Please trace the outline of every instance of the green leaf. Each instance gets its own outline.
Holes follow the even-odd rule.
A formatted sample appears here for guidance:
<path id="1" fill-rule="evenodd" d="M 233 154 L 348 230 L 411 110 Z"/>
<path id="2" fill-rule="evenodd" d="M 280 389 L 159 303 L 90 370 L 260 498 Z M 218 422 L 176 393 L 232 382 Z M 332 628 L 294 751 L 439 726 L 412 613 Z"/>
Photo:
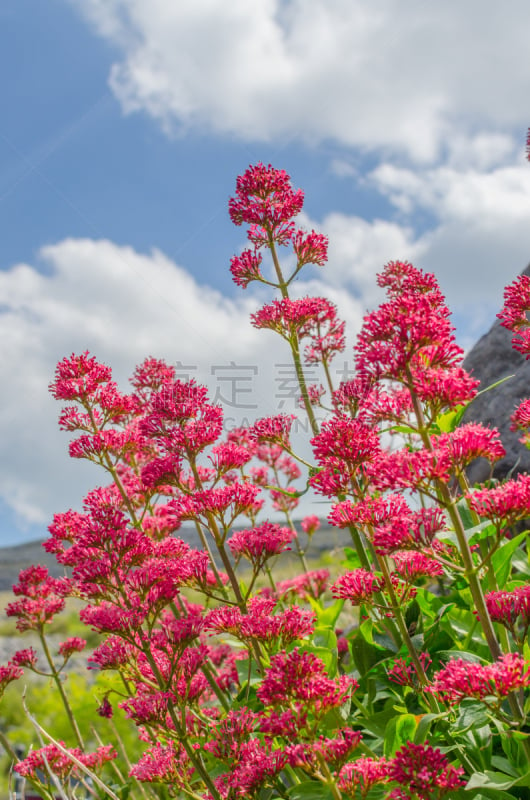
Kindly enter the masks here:
<path id="1" fill-rule="evenodd" d="M 385 757 L 390 757 L 394 756 L 397 750 L 407 742 L 413 740 L 417 725 L 416 717 L 411 714 L 403 714 L 393 718 L 388 723 L 385 734 L 384 747 L 384 753 Z"/>
<path id="2" fill-rule="evenodd" d="M 360 558 L 356 550 L 350 547 L 345 547 L 344 549 L 345 559 L 342 563 L 343 566 L 347 566 L 350 570 L 356 569 L 362 567 L 362 563 Z"/>
<path id="3" fill-rule="evenodd" d="M 319 782 L 315 781 L 305 781 L 291 787 L 287 792 L 288 797 L 292 800 L 331 800 L 332 794 L 330 788 Z"/>
<path id="4" fill-rule="evenodd" d="M 114 793 L 122 800 L 126 800 L 129 796 L 131 789 L 131 783 L 127 782 L 122 784 L 111 784 L 109 788 L 111 788 Z"/>
<path id="5" fill-rule="evenodd" d="M 315 628 L 313 639 L 313 644 L 317 647 L 323 647 L 331 649 L 337 649 L 337 637 L 333 630 L 320 626 Z"/>
<path id="6" fill-rule="evenodd" d="M 318 627 L 321 628 L 325 627 L 333 630 L 343 608 L 345 600 L 339 599 L 324 608 L 321 607 L 320 603 L 309 597 L 310 604 L 315 611 L 317 616 Z"/>
<path id="7" fill-rule="evenodd" d="M 500 385 L 506 381 L 511 379 L 515 377 L 513 373 L 512 375 L 506 376 L 478 392 L 476 396 L 477 397 L 495 388 Z"/>
<path id="8" fill-rule="evenodd" d="M 484 772 L 477 772 L 472 775 L 466 786 L 466 790 L 470 790 L 476 788 L 488 788 L 502 790 L 510 789 L 515 784 L 517 780 L 503 773 L 487 770 Z"/>
<path id="9" fill-rule="evenodd" d="M 442 433 L 449 433 L 454 431 L 459 424 L 467 407 L 469 403 L 462 404 L 451 410 L 439 415 L 435 420 L 435 424 Z"/>
<path id="10" fill-rule="evenodd" d="M 475 701 L 463 700 L 458 709 L 459 715 L 455 725 L 455 731 L 463 731 L 468 729 L 473 726 L 479 728 L 486 725 L 488 718 L 487 712 L 483 704 Z"/>
<path id="11" fill-rule="evenodd" d="M 415 733 L 414 738 L 414 744 L 421 744 L 425 742 L 425 740 L 429 734 L 430 728 L 432 724 L 436 719 L 440 719 L 444 715 L 436 714 L 425 714 L 420 716 Z M 417 716 L 416 720 L 418 720 Z"/>
<path id="12" fill-rule="evenodd" d="M 528 535 L 528 531 L 525 531 L 514 538 L 504 542 L 492 556 L 491 561 L 497 580 L 498 585 L 502 588 L 508 579 L 510 574 L 511 566 L 511 560 L 513 555 L 520 545 L 524 542 Z"/>

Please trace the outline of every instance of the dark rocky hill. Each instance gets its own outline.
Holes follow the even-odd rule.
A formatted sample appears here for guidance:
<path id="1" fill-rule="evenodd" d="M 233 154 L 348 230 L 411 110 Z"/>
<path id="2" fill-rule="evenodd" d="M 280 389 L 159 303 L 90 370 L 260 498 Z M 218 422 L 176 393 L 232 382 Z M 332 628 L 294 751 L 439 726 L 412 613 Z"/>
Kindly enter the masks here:
<path id="1" fill-rule="evenodd" d="M 464 360 L 464 368 L 481 381 L 479 390 L 486 389 L 499 381 L 504 380 L 500 385 L 475 398 L 466 411 L 462 422 L 479 422 L 489 427 L 497 427 L 507 455 L 494 465 L 493 476 L 499 479 L 505 478 L 512 470 L 514 476 L 520 472 L 530 472 L 530 451 L 519 441 L 521 434 L 510 430 L 510 416 L 523 399 L 530 397 L 530 362 L 511 347 L 512 333 L 503 327 L 497 319 L 486 334 L 476 343 Z M 478 459 L 469 467 L 468 474 L 472 483 L 481 482 L 489 477 L 491 468 L 486 459 Z M 522 274 L 530 275 L 530 264 Z"/>

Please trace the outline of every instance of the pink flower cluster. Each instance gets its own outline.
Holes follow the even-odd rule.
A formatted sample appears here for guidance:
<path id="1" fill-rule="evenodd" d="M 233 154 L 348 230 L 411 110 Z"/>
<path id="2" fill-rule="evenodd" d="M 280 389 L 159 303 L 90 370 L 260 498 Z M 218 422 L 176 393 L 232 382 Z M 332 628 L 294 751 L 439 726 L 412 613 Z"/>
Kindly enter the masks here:
<path id="1" fill-rule="evenodd" d="M 455 705 L 465 698 L 474 698 L 478 700 L 485 700 L 489 698 L 495 698 L 500 701 L 512 692 L 530 686 L 530 664 L 520 655 L 516 653 L 510 653 L 500 657 L 495 663 L 485 665 L 461 659 L 455 659 L 448 662 L 445 667 L 434 675 L 432 684 L 428 689 L 443 701 L 451 705 Z"/>
<path id="2" fill-rule="evenodd" d="M 373 787 L 383 784 L 393 788 L 388 797 L 394 800 L 408 800 L 412 797 L 422 800 L 430 800 L 435 797 L 439 798 L 457 789 L 466 783 L 462 779 L 464 771 L 449 764 L 446 756 L 439 749 L 431 747 L 428 742 L 424 744 L 408 743 L 398 750 L 394 757 L 388 759 L 363 757 L 344 766 L 339 775 L 338 788 L 348 797 L 365 799 Z"/>

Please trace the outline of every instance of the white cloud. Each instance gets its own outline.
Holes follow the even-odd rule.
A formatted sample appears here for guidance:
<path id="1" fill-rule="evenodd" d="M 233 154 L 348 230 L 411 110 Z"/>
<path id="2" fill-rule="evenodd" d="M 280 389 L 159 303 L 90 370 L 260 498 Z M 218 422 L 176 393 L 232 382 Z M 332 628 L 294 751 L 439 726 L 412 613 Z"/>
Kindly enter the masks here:
<path id="1" fill-rule="evenodd" d="M 136 364 L 149 355 L 194 368 L 187 373 L 238 406 L 252 405 L 257 408 L 225 406 L 227 426 L 240 425 L 245 418 L 294 410 L 294 400 L 279 391 L 279 378 L 286 378 L 285 366 L 290 360 L 287 346 L 272 332 L 253 329 L 248 315 L 265 300 L 247 290 L 232 301 L 207 286 L 200 286 L 192 276 L 156 250 L 147 256 L 109 242 L 71 239 L 41 249 L 40 259 L 48 267 L 44 275 L 33 266 L 22 264 L 0 274 L 0 295 L 4 299 L 0 313 L 0 367 L 3 378 L 3 406 L 0 429 L 5 452 L 9 454 L 0 467 L 0 499 L 16 514 L 21 525 L 34 523 L 46 525 L 54 512 L 78 505 L 86 490 L 107 480 L 94 466 L 85 462 L 70 463 L 67 453 L 68 436 L 57 429 L 56 421 L 61 406 L 47 392 L 57 362 L 67 355 L 87 350 L 113 368 L 115 378 L 124 390 Z M 351 327 L 359 327 L 361 315 L 359 302 L 336 288 L 326 293 L 338 304 Z M 327 292 L 321 281 L 296 283 L 296 294 Z M 234 361 L 237 369 L 224 369 Z M 236 383 L 222 378 L 236 378 Z"/>
<path id="2" fill-rule="evenodd" d="M 527 163 L 497 167 L 486 171 L 470 168 L 460 170 L 447 166 L 411 171 L 386 163 L 379 166 L 371 173 L 370 180 L 402 212 L 404 221 L 418 212 L 428 212 L 433 218 L 430 228 L 417 236 L 415 243 L 420 252 L 419 265 L 438 276 L 450 302 L 461 314 L 466 307 L 469 320 L 480 318 L 485 305 L 488 313 L 502 305 L 502 290 L 528 262 L 530 255 L 530 170 Z"/>
<path id="3" fill-rule="evenodd" d="M 485 128 L 500 137 L 496 144 L 478 141 L 477 157 L 489 161 L 495 148 L 503 149 L 504 130 L 527 126 L 527 99 L 530 94 L 530 73 L 527 68 L 527 31 L 530 24 L 530 6 L 523 0 L 515 0 L 507 7 L 494 2 L 448 0 L 444 3 L 403 3 L 396 0 L 262 0 L 256 2 L 212 0 L 177 3 L 170 0 L 70 0 L 102 36 L 118 46 L 122 54 L 112 67 L 109 83 L 126 112 L 144 110 L 168 128 L 196 126 L 254 141 L 293 137 L 316 141 L 330 138 L 349 146 L 396 148 L 418 161 L 434 159 L 442 147 L 452 150 L 455 157 L 466 150 L 466 141 Z"/>

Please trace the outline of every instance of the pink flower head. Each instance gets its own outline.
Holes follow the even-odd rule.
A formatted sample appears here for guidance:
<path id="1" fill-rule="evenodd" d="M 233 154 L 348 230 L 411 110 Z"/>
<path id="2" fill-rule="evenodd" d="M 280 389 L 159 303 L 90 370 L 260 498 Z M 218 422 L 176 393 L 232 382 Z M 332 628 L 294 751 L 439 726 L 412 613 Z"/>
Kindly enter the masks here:
<path id="1" fill-rule="evenodd" d="M 31 669 L 36 665 L 37 661 L 37 654 L 34 648 L 30 647 L 16 652 L 15 653 L 9 663 L 17 666 L 30 668 Z"/>
<path id="2" fill-rule="evenodd" d="M 305 350 L 306 363 L 318 363 L 322 361 L 329 363 L 335 354 L 344 350 L 345 344 L 344 329 L 345 323 L 337 318 L 337 308 L 329 301 L 321 297 L 305 297 L 293 300 L 286 298 L 273 301 L 271 305 L 266 305 L 250 316 L 253 326 L 259 329 L 270 329 L 275 331 L 288 341 L 296 334 L 301 340 L 309 338 L 310 341 Z"/>
<path id="3" fill-rule="evenodd" d="M 523 443 L 528 446 L 530 439 L 530 398 L 523 400 L 515 410 L 510 418 L 512 423 L 511 428 L 512 431 L 522 430 L 524 433 L 520 440 Z"/>
<path id="4" fill-rule="evenodd" d="M 484 665 L 462 659 L 454 659 L 449 661 L 444 668 L 434 675 L 433 684 L 428 690 L 450 705 L 456 705 L 464 698 L 474 698 L 480 700 L 493 696 L 502 699 L 515 690 L 530 686 L 530 666 L 518 653 L 510 653 L 501 657 L 493 664 Z"/>
<path id="5" fill-rule="evenodd" d="M 331 524 L 341 528 L 351 525 L 365 530 L 370 536 L 377 553 L 383 555 L 390 555 L 397 550 L 431 548 L 436 545 L 434 538 L 437 532 L 444 530 L 447 524 L 445 514 L 438 508 L 428 508 L 412 511 L 402 496 L 394 493 L 378 497 L 369 497 L 356 503 L 347 500 L 334 505 L 328 518 Z"/>
<path id="6" fill-rule="evenodd" d="M 87 767 L 98 770 L 107 762 L 116 758 L 117 754 L 112 746 L 102 746 L 92 753 L 84 753 L 78 748 L 65 748 L 63 742 L 59 742 L 65 749 L 66 753 L 59 749 L 54 743 L 33 751 L 24 759 L 16 764 L 14 770 L 24 777 L 37 779 L 40 771 L 46 773 L 50 770 L 56 776 L 63 780 L 71 774 L 80 775 L 79 768 L 68 755 L 70 754 Z"/>
<path id="7" fill-rule="evenodd" d="M 237 225 L 245 223 L 250 225 L 249 238 L 257 246 L 266 245 L 273 241 L 283 245 L 292 237 L 294 230 L 293 218 L 299 214 L 303 205 L 304 195 L 301 190 L 293 191 L 289 176 L 285 171 L 276 169 L 269 164 L 266 168 L 261 162 L 254 166 L 250 166 L 242 176 L 238 176 L 236 184 L 236 195 L 229 200 L 229 212 L 232 222 Z"/>
<path id="8" fill-rule="evenodd" d="M 211 732 L 215 738 L 204 745 L 204 749 L 219 758 L 225 760 L 229 758 L 237 758 L 243 746 L 255 729 L 259 715 L 244 707 L 235 710 L 230 710 L 225 718 L 211 727 Z"/>
<path id="9" fill-rule="evenodd" d="M 168 503 L 179 522 L 186 519 L 194 519 L 198 516 L 204 519 L 208 524 L 209 515 L 214 515 L 220 522 L 223 527 L 228 528 L 232 525 L 235 519 L 242 514 L 251 514 L 257 512 L 263 504 L 263 500 L 257 497 L 261 490 L 256 486 L 248 482 L 243 483 L 236 482 L 220 488 L 213 488 L 195 492 L 193 495 L 178 497 Z"/>
<path id="10" fill-rule="evenodd" d="M 149 746 L 138 762 L 132 767 L 129 776 L 143 782 L 166 783 L 177 789 L 183 789 L 188 786 L 194 771 L 183 745 L 171 742 L 166 745 L 159 743 Z"/>
<path id="11" fill-rule="evenodd" d="M 94 357 L 90 357 L 88 351 L 78 356 L 74 354 L 69 358 L 65 358 L 57 365 L 54 382 L 50 386 L 50 391 L 56 399 L 67 400 L 77 400 L 82 402 L 95 394 L 101 384 L 108 383 L 111 379 L 112 373 L 110 368 L 98 362 Z"/>
<path id="12" fill-rule="evenodd" d="M 466 783 L 462 778 L 464 771 L 461 767 L 455 768 L 449 764 L 446 756 L 442 754 L 440 750 L 432 747 L 427 742 L 418 745 L 408 742 L 396 752 L 394 758 L 389 761 L 388 770 L 388 777 L 390 781 L 395 781 L 405 788 L 394 790 L 390 796 L 399 800 L 409 800 L 412 794 L 424 800 L 429 800 L 434 796 L 439 797 L 457 789 Z"/>
<path id="13" fill-rule="evenodd" d="M 389 761 L 384 758 L 373 758 L 362 756 L 354 762 L 347 763 L 341 770 L 339 775 L 338 786 L 341 792 L 353 798 L 365 798 L 372 787 L 378 784 L 387 782 L 388 778 Z"/>
<path id="14" fill-rule="evenodd" d="M 79 637 L 71 637 L 64 641 L 60 643 L 58 649 L 59 654 L 63 656 L 65 660 L 69 658 L 76 652 L 82 652 L 86 646 L 87 642 L 83 639 Z"/>
<path id="15" fill-rule="evenodd" d="M 275 444 L 283 448 L 290 449 L 290 444 L 289 435 L 293 422 L 296 418 L 294 415 L 280 414 L 275 416 L 262 418 L 255 423 L 250 430 L 251 438 L 258 443 L 268 443 Z"/>
<path id="16" fill-rule="evenodd" d="M 309 597 L 318 598 L 327 590 L 330 574 L 329 570 L 325 569 L 316 569 L 287 580 L 277 582 L 276 586 L 278 594 L 281 598 L 291 595 L 295 595 L 305 600 Z"/>
<path id="17" fill-rule="evenodd" d="M 405 291 L 413 290 L 418 293 L 426 294 L 432 291 L 436 292 L 440 289 L 433 273 L 425 273 L 408 262 L 392 261 L 387 264 L 384 269 L 377 277 L 377 284 L 382 288 L 386 288 L 390 298 L 398 297 Z"/>
<path id="18" fill-rule="evenodd" d="M 211 455 L 208 457 L 216 471 L 221 475 L 231 470 L 239 469 L 247 463 L 252 457 L 252 452 L 246 447 L 230 442 L 224 442 L 211 448 Z"/>
<path id="19" fill-rule="evenodd" d="M 521 474 L 514 480 L 509 480 L 499 486 L 478 490 L 467 495 L 470 508 L 483 517 L 489 518 L 499 528 L 510 527 L 514 522 L 530 517 L 530 475 Z"/>
<path id="20" fill-rule="evenodd" d="M 307 390 L 309 401 L 312 406 L 316 406 L 320 405 L 322 397 L 325 395 L 326 391 L 324 387 L 320 384 L 307 384 Z M 298 403 L 299 407 L 304 408 L 305 406 L 304 399 L 300 395 Z"/>
<path id="21" fill-rule="evenodd" d="M 500 318 L 502 326 L 513 332 L 512 347 L 528 359 L 530 356 L 530 321 L 527 315 L 530 310 L 530 277 L 524 274 L 519 276 L 504 290 L 504 306 L 497 316 Z"/>
<path id="22" fill-rule="evenodd" d="M 314 612 L 303 610 L 296 606 L 291 607 L 278 614 L 274 614 L 276 600 L 257 596 L 248 602 L 248 613 L 244 614 L 237 608 L 231 607 L 221 607 L 213 609 L 206 616 L 205 627 L 217 633 L 225 632 L 244 642 L 255 640 L 261 642 L 265 645 L 282 646 L 310 635 L 314 630 L 315 617 Z"/>
<path id="23" fill-rule="evenodd" d="M 341 767 L 352 753 L 359 745 L 362 739 L 361 732 L 346 727 L 338 730 L 336 736 L 332 738 L 321 736 L 314 741 L 288 745 L 285 749 L 288 755 L 288 762 L 292 767 L 299 768 L 312 775 L 319 775 L 323 760 L 334 771 Z"/>
<path id="24" fill-rule="evenodd" d="M 450 369 L 459 365 L 463 357 L 463 351 L 455 343 L 452 326 L 449 321 L 450 315 L 436 281 L 432 275 L 426 275 L 409 264 L 391 261 L 385 268 L 379 280 L 381 285 L 388 287 L 389 301 L 383 304 L 376 310 L 366 316 L 358 338 L 356 364 L 360 376 L 377 380 L 388 379 L 408 385 L 415 374 L 422 375 L 425 369 Z"/>
<path id="25" fill-rule="evenodd" d="M 485 596 L 486 603 L 489 614 L 493 620 L 502 624 L 510 630 L 517 636 L 518 632 L 517 627 L 521 628 L 519 640 L 523 641 L 530 626 L 530 585 L 527 584 L 516 588 L 510 591 L 494 591 L 488 592 Z"/>
<path id="26" fill-rule="evenodd" d="M 296 648 L 289 653 L 281 652 L 271 658 L 271 665 L 266 671 L 265 677 L 257 690 L 258 697 L 266 705 L 292 707 L 293 703 L 311 707 L 315 714 L 324 714 L 332 708 L 339 706 L 345 702 L 345 698 L 357 687 L 356 681 L 344 675 L 334 679 L 329 678 L 323 661 L 313 654 Z"/>
<path id="27" fill-rule="evenodd" d="M 417 689 L 418 680 L 416 671 L 410 658 L 405 659 L 397 658 L 387 672 L 389 680 L 400 685 L 407 685 Z M 423 652 L 419 654 L 420 663 L 425 671 L 433 661 L 427 653 Z"/>
<path id="28" fill-rule="evenodd" d="M 320 527 L 320 521 L 317 515 L 308 515 L 302 519 L 301 523 L 301 527 L 308 537 L 311 537 Z"/>
<path id="29" fill-rule="evenodd" d="M 384 579 L 373 574 L 361 568 L 346 573 L 334 583 L 331 590 L 334 597 L 348 599 L 354 605 L 360 605 L 373 602 L 374 595 L 380 592 L 384 586 Z"/>
<path id="30" fill-rule="evenodd" d="M 309 234 L 301 230 L 297 230 L 292 239 L 293 247 L 297 260 L 297 266 L 299 269 L 302 265 L 311 263 L 322 267 L 327 262 L 328 239 L 325 235 L 316 233 L 313 229 Z"/>
<path id="31" fill-rule="evenodd" d="M 311 485 L 319 492 L 328 496 L 333 496 L 340 492 L 351 490 L 351 482 L 358 472 L 363 473 L 374 459 L 378 458 L 380 451 L 379 437 L 376 432 L 361 421 L 344 416 L 337 416 L 323 422 L 320 432 L 311 442 L 316 459 L 322 470 L 310 479 Z"/>
<path id="32" fill-rule="evenodd" d="M 291 529 L 272 522 L 265 522 L 252 529 L 235 532 L 227 542 L 234 555 L 242 555 L 253 563 L 255 568 L 260 568 L 268 559 L 285 551 L 295 535 Z"/>
<path id="33" fill-rule="evenodd" d="M 18 661 L 14 658 L 4 666 L 0 666 L 0 696 L 2 695 L 8 684 L 20 678 L 24 674 L 23 671 L 22 665 L 16 662 Z"/>
<path id="34" fill-rule="evenodd" d="M 16 626 L 19 631 L 36 630 L 51 622 L 52 618 L 64 608 L 66 596 L 70 593 L 72 586 L 71 580 L 64 578 L 60 579 L 49 576 L 47 567 L 42 566 L 32 566 L 21 572 L 19 576 L 19 582 L 12 587 L 15 595 L 21 596 L 21 599 L 8 604 L 6 611 L 7 616 L 18 618 Z"/>
<path id="35" fill-rule="evenodd" d="M 230 269 L 235 283 L 242 288 L 246 289 L 249 283 L 256 280 L 263 280 L 263 276 L 260 269 L 260 265 L 262 261 L 262 255 L 255 249 L 253 250 L 247 249 L 242 252 L 240 256 L 232 256 Z"/>
<path id="36" fill-rule="evenodd" d="M 443 568 L 438 562 L 422 553 L 414 551 L 399 551 L 392 554 L 395 565 L 395 571 L 406 583 L 414 583 L 419 577 L 436 577 L 444 574 Z"/>
<path id="37" fill-rule="evenodd" d="M 261 787 L 270 786 L 272 781 L 284 767 L 287 761 L 287 754 L 280 750 L 271 750 L 269 743 L 262 743 L 255 737 L 241 745 L 237 758 L 231 765 L 230 772 L 221 775 L 214 780 L 216 786 L 222 798 L 246 798 L 255 797 L 257 790 Z"/>
<path id="38" fill-rule="evenodd" d="M 452 464 L 452 468 L 458 472 L 462 472 L 475 458 L 483 458 L 493 463 L 506 455 L 505 450 L 500 440 L 499 431 L 495 428 L 491 429 L 478 423 L 468 423 L 457 428 L 454 432 L 432 437 L 434 447 L 445 450 Z"/>
<path id="39" fill-rule="evenodd" d="M 138 397 L 145 401 L 154 393 L 160 390 L 163 385 L 167 383 L 171 384 L 175 379 L 176 375 L 174 366 L 167 365 L 165 361 L 151 357 L 147 357 L 141 364 L 137 366 L 130 381 L 135 390 Z"/>

